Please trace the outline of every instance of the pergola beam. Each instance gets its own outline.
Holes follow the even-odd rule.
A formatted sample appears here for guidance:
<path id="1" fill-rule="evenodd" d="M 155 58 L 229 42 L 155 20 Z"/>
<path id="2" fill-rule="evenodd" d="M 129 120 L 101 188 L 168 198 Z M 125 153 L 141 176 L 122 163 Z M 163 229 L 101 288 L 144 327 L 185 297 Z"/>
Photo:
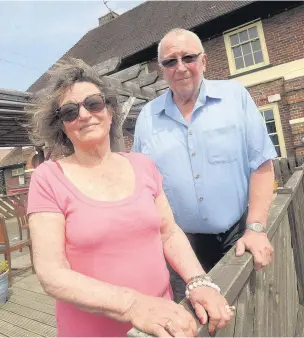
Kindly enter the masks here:
<path id="1" fill-rule="evenodd" d="M 117 111 L 117 115 L 118 119 L 115 126 L 111 125 L 117 129 L 111 134 L 116 136 L 113 143 L 115 151 L 122 151 L 123 143 L 123 133 L 122 128 L 132 130 L 134 127 L 137 117 L 143 106 L 149 101 L 162 94 L 168 87 L 167 82 L 160 78 L 158 72 L 154 71 L 148 74 L 148 67 L 144 64 L 138 64 L 117 72 L 121 62 L 120 58 L 115 57 L 93 66 L 99 76 L 108 88 L 110 94 L 115 96 L 118 104 Z M 12 90 L 0 89 L 0 147 L 7 146 L 26 146 L 31 145 L 25 125 L 27 118 L 24 108 L 32 106 L 31 100 L 36 94 Z M 48 88 L 43 88 L 40 92 L 48 91 Z"/>

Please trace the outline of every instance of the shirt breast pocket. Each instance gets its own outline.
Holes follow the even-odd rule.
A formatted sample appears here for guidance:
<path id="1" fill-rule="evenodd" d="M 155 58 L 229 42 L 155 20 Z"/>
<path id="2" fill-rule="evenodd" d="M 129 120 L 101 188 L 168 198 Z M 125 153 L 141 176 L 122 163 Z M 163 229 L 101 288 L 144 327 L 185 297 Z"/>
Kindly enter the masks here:
<path id="1" fill-rule="evenodd" d="M 235 125 L 228 126 L 215 129 L 202 131 L 204 134 L 205 144 L 208 156 L 208 160 L 210 164 L 230 163 L 236 161 L 237 157 L 237 130 Z"/>

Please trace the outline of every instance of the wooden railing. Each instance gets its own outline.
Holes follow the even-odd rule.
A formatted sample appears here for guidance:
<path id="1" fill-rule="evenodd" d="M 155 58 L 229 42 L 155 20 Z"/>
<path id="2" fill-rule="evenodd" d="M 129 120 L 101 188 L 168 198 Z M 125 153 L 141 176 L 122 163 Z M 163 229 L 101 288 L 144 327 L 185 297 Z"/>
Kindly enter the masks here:
<path id="1" fill-rule="evenodd" d="M 235 319 L 224 329 L 217 332 L 216 337 L 273 336 L 303 336 L 304 319 L 304 313 L 302 305 L 304 301 L 304 182 L 303 167 L 297 167 L 291 177 L 283 188 L 279 188 L 271 206 L 268 219 L 268 236 L 275 250 L 274 259 L 270 266 L 257 272 L 253 268 L 253 259 L 251 254 L 247 253 L 241 257 L 235 257 L 234 247 L 230 250 L 216 266 L 211 270 L 209 274 L 221 288 L 223 294 L 231 305 L 236 305 Z M 148 335 L 133 328 L 128 332 L 127 337 L 148 337 Z M 204 337 L 209 336 L 206 326 L 201 326 L 198 321 L 199 336 Z M 193 309 L 185 298 L 181 304 L 194 315 Z"/>
<path id="2" fill-rule="evenodd" d="M 285 158 L 279 158 L 274 160 L 275 179 L 278 186 L 281 187 L 285 185 L 294 172 L 296 167 L 300 167 L 304 162 L 304 155 L 295 155 L 297 156 L 292 156 Z"/>
<path id="3" fill-rule="evenodd" d="M 28 192 L 21 192 L 23 193 L 19 193 L 1 196 L 0 199 L 0 217 L 4 218 L 5 219 L 10 219 L 16 217 L 16 207 L 22 207 L 26 208 L 27 204 L 27 202 Z"/>

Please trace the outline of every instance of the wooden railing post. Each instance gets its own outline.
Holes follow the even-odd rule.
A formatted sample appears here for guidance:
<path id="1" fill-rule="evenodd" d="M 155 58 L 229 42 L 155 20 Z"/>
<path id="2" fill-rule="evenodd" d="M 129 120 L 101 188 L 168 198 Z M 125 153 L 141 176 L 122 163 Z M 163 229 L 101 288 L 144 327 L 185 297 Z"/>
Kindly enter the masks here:
<path id="1" fill-rule="evenodd" d="M 291 236 L 292 245 L 294 256 L 297 279 L 299 302 L 302 305 L 304 305 L 304 180 L 303 167 L 296 167 L 295 172 L 291 179 L 287 183 L 284 188 L 279 188 L 277 192 L 279 194 L 284 194 L 288 193 L 292 196 L 291 201 L 288 208 L 288 213 Z M 295 186 L 294 182 L 298 182 Z"/>

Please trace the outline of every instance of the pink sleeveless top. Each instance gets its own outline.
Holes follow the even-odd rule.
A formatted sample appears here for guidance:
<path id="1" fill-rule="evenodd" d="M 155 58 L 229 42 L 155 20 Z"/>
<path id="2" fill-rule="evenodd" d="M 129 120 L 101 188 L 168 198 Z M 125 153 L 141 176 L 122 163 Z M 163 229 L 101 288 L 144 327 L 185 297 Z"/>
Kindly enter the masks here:
<path id="1" fill-rule="evenodd" d="M 116 202 L 106 202 L 94 200 L 81 193 L 64 175 L 61 169 L 53 161 L 47 161 L 41 164 L 33 173 L 30 184 L 28 204 L 28 214 L 36 212 L 51 212 L 62 213 L 66 220 L 66 241 L 65 245 L 66 255 L 72 269 L 80 273 L 111 284 L 132 288 L 144 294 L 160 297 L 172 298 L 172 293 L 169 281 L 169 274 L 164 256 L 160 230 L 161 220 L 155 204 L 155 199 L 162 190 L 161 176 L 151 160 L 143 154 L 133 153 L 120 153 L 128 158 L 135 172 L 136 181 L 133 194 L 129 197 Z M 59 337 L 125 337 L 127 332 L 131 327 L 129 323 L 122 323 L 101 315 L 92 314 L 79 309 L 70 303 L 57 301 L 56 308 L 57 331 Z"/>

